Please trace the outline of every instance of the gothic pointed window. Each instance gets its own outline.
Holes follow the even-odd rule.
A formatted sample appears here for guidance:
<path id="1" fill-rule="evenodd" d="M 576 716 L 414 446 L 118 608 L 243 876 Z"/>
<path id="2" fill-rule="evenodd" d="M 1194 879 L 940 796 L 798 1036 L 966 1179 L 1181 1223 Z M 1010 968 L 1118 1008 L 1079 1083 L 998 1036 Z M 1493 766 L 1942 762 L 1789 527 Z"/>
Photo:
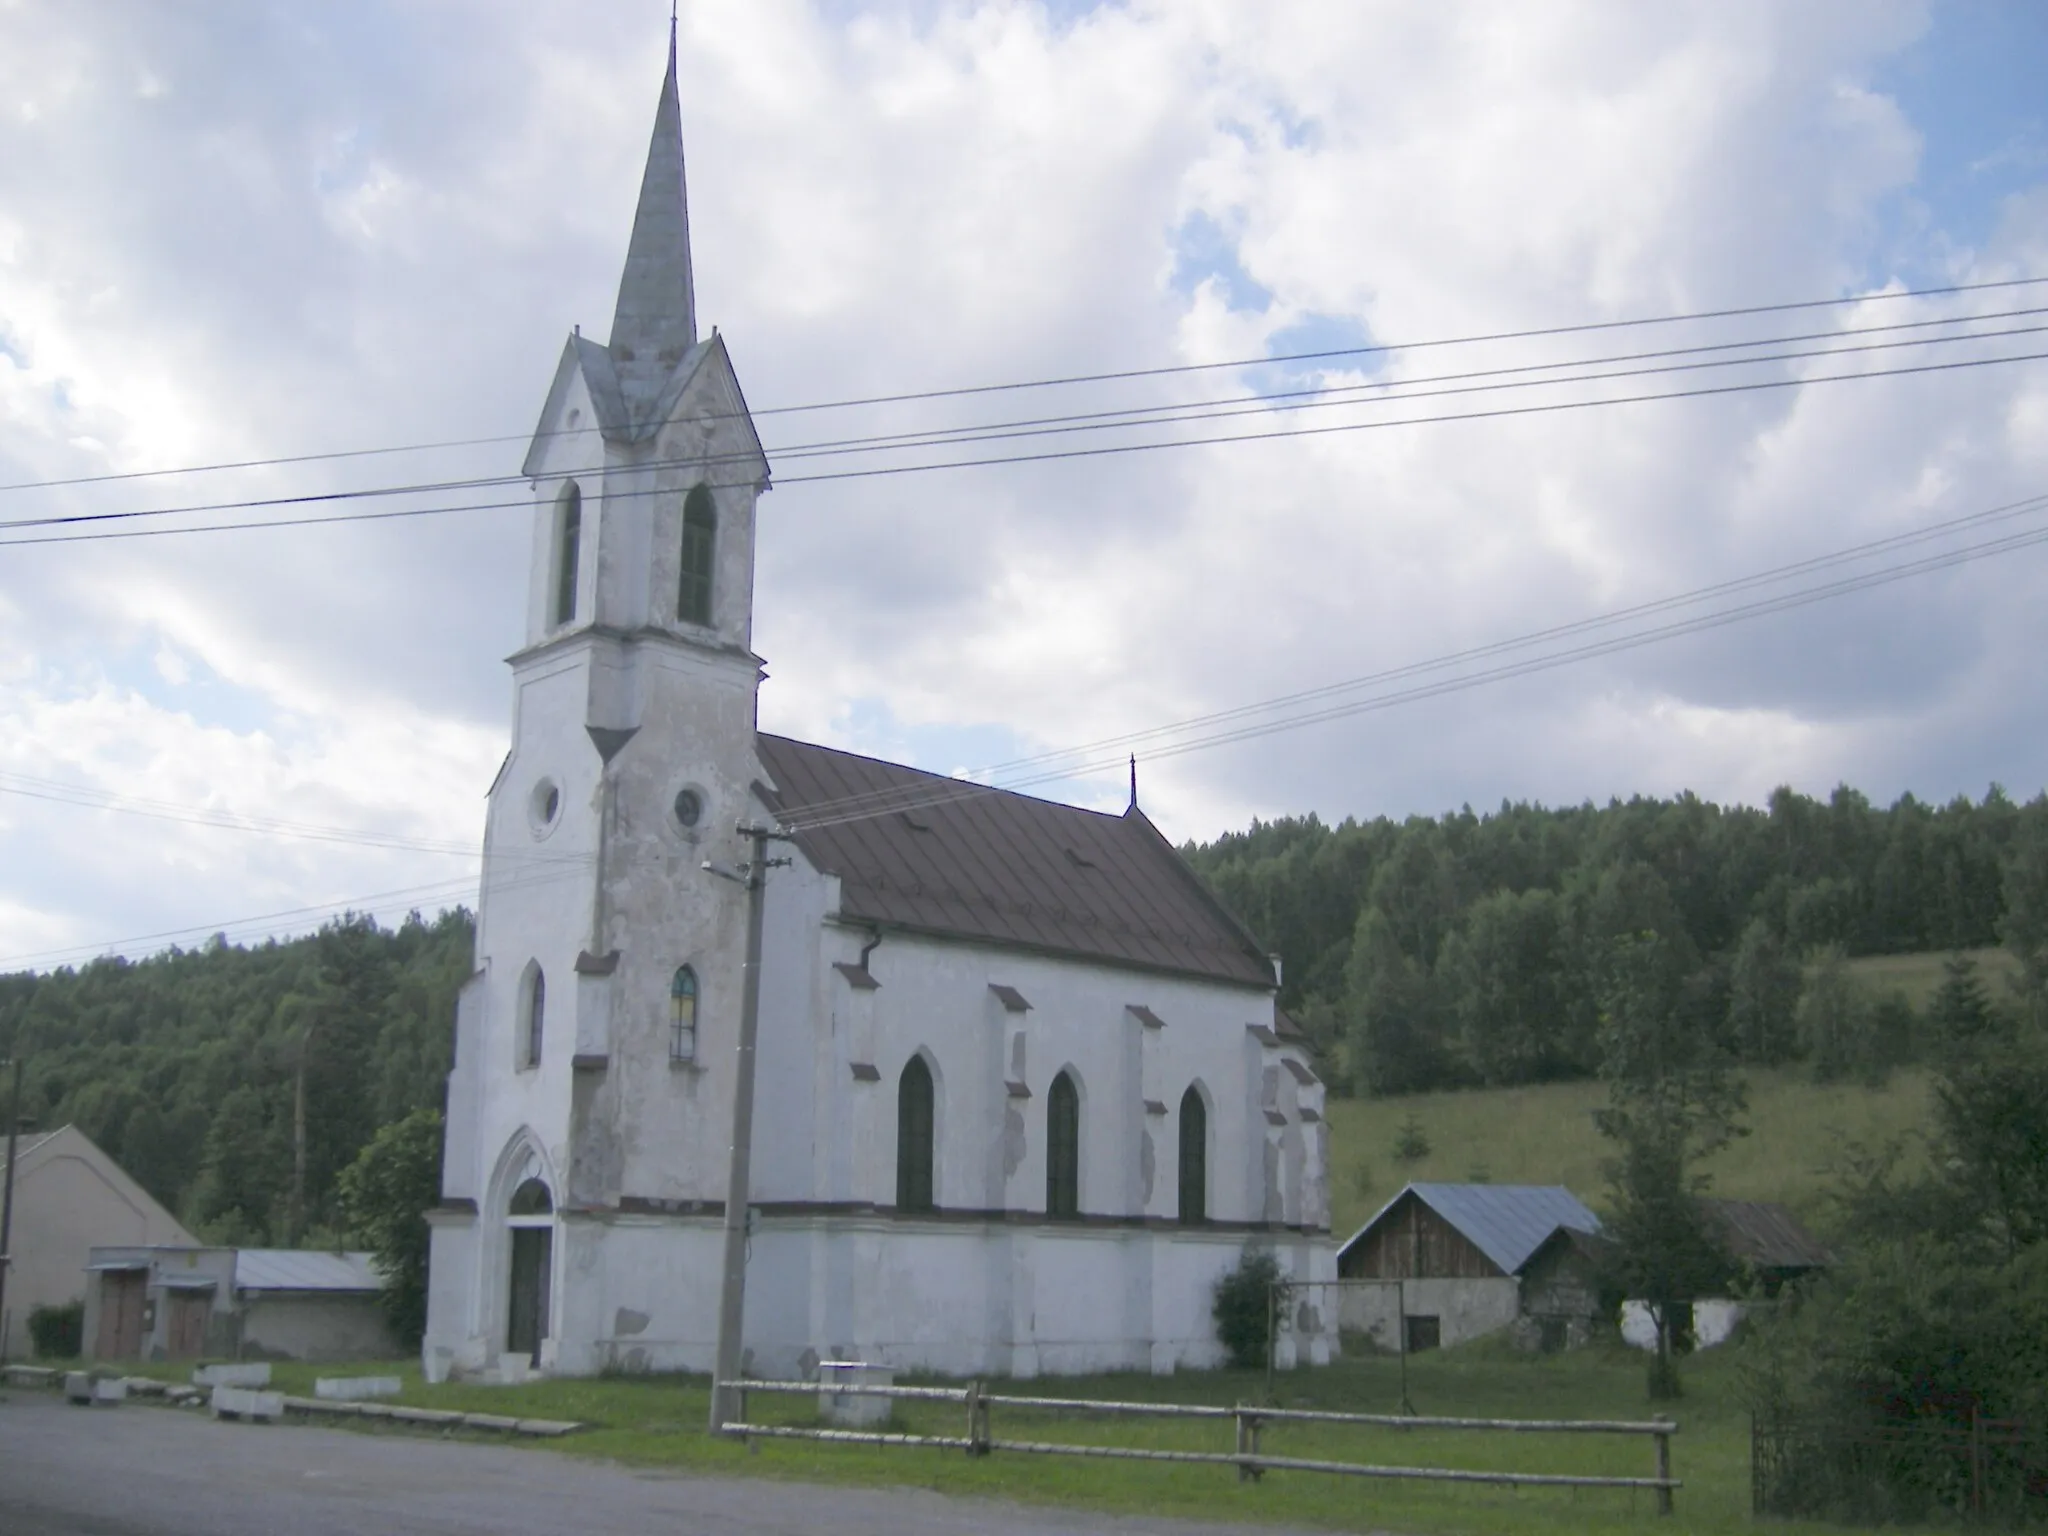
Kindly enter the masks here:
<path id="1" fill-rule="evenodd" d="M 552 624 L 558 626 L 572 623 L 576 617 L 581 533 L 581 486 L 570 480 L 559 496 L 556 523 L 556 583 L 553 598 Z"/>
<path id="2" fill-rule="evenodd" d="M 930 1069 L 922 1057 L 912 1056 L 899 1079 L 896 1207 L 906 1211 L 931 1211 L 934 1207 L 934 1085 Z"/>
<path id="3" fill-rule="evenodd" d="M 714 553 L 717 517 L 714 501 L 708 488 L 700 484 L 690 492 L 684 503 L 677 613 L 680 622 L 709 626 L 712 622 Z"/>
<path id="4" fill-rule="evenodd" d="M 538 1067 L 542 1058 L 546 990 L 544 974 L 535 964 L 530 970 L 525 996 L 522 1000 L 522 1012 L 524 1016 L 523 1066 Z"/>
<path id="5" fill-rule="evenodd" d="M 692 1063 L 696 1060 L 698 984 L 692 967 L 682 966 L 673 975 L 670 992 L 670 1051 L 672 1063 Z"/>
<path id="6" fill-rule="evenodd" d="M 1206 1106 L 1199 1091 L 1191 1085 L 1182 1098 L 1179 1111 L 1178 1195 L 1178 1220 L 1185 1224 L 1198 1224 L 1207 1220 L 1206 1183 L 1206 1157 L 1207 1141 Z"/>
<path id="7" fill-rule="evenodd" d="M 1057 1219 L 1076 1219 L 1080 1213 L 1079 1178 L 1080 1107 L 1078 1090 L 1070 1073 L 1063 1071 L 1053 1081 L 1047 1100 L 1046 1209 L 1048 1216 Z"/>

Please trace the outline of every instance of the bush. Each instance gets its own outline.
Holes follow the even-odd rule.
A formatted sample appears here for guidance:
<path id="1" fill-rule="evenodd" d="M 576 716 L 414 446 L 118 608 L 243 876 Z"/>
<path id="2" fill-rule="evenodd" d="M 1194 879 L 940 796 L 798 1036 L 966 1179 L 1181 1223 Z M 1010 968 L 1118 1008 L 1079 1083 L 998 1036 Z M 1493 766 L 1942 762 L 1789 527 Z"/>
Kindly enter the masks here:
<path id="1" fill-rule="evenodd" d="M 31 1309 L 28 1321 L 34 1355 L 40 1358 L 57 1359 L 73 1359 L 82 1355 L 84 1304 L 81 1299 L 57 1306 L 40 1305 Z"/>
<path id="2" fill-rule="evenodd" d="M 1398 1128 L 1393 1154 L 1396 1161 L 1404 1165 L 1415 1163 L 1429 1156 L 1433 1149 L 1429 1138 L 1412 1111 Z"/>
<path id="3" fill-rule="evenodd" d="M 1280 1282 L 1279 1260 L 1268 1250 L 1247 1248 L 1236 1267 L 1217 1279 L 1212 1309 L 1218 1336 L 1233 1366 L 1245 1369 L 1261 1368 L 1266 1364 L 1272 1291 Z"/>

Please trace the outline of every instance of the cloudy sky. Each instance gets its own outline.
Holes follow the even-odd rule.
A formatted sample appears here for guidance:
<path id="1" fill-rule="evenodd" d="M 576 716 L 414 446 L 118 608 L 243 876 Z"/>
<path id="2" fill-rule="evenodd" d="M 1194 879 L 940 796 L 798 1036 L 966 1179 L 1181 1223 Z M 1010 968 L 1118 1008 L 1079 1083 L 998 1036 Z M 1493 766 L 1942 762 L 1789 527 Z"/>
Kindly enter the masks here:
<path id="1" fill-rule="evenodd" d="M 688 0 L 680 60 L 701 318 L 722 328 L 756 410 L 1098 373 L 1232 365 L 1091 384 L 762 416 L 780 486 L 763 504 L 755 630 L 768 728 L 1120 809 L 1122 770 L 1047 783 L 1018 760 L 1353 682 L 1886 540 L 1928 537 L 1608 626 L 1295 703 L 1143 741 L 1143 802 L 1172 836 L 1206 838 L 1260 815 L 1366 816 L 1691 789 L 1723 801 L 1852 782 L 1876 798 L 2040 791 L 2048 780 L 2047 552 L 2048 509 L 1940 528 L 2048 491 L 2047 315 L 2048 203 L 2048 8 L 1983 0 L 1753 3 L 1077 0 Z M 487 786 L 504 749 L 528 551 L 518 487 L 64 525 L 43 518 L 187 508 L 514 473 L 569 327 L 605 333 L 664 58 L 661 0 L 0 1 L 0 524 L 0 581 L 0 969 L 302 928 L 344 904 L 391 916 L 464 899 Z M 818 442 L 1144 408 L 1203 419 L 878 454 L 804 456 Z M 1730 610 L 1997 540 L 2011 548 L 1735 625 Z M 469 509 L 299 528 L 25 542 L 330 513 L 340 507 Z M 835 472 L 1207 437 L 1252 440 L 855 479 Z M 1844 299 L 1760 314 L 1645 326 L 1610 323 Z M 1256 365 L 1251 360 L 1371 344 L 1388 350 Z M 1641 644 L 1645 629 L 1698 618 L 1700 633 Z M 145 473 L 406 447 L 205 473 Z M 1058 761 L 1099 766 L 1127 750 L 1115 743 Z"/>

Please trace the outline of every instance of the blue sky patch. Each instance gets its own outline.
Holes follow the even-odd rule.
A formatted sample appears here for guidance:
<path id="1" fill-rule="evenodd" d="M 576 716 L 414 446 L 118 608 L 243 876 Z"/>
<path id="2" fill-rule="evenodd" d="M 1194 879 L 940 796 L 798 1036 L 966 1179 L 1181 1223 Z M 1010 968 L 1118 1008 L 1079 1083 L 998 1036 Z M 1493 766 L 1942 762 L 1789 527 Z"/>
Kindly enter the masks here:
<path id="1" fill-rule="evenodd" d="M 1890 243 L 1911 246 L 1921 208 L 1937 232 L 1956 244 L 1981 250 L 1995 230 L 2005 198 L 2048 179 L 2048 6 L 2028 0 L 1945 0 L 1934 7 L 1927 35 L 1892 60 L 1872 83 L 1895 100 L 1924 140 L 1918 179 L 1891 219 Z M 1916 252 L 1923 261 L 1939 262 L 1941 250 Z"/>
<path id="2" fill-rule="evenodd" d="M 1173 234 L 1176 263 L 1172 281 L 1175 291 L 1190 296 L 1206 279 L 1216 279 L 1228 308 L 1236 312 L 1262 312 L 1271 305 L 1273 293 L 1250 277 L 1239 262 L 1236 241 L 1213 216 L 1199 210 L 1189 215 Z"/>

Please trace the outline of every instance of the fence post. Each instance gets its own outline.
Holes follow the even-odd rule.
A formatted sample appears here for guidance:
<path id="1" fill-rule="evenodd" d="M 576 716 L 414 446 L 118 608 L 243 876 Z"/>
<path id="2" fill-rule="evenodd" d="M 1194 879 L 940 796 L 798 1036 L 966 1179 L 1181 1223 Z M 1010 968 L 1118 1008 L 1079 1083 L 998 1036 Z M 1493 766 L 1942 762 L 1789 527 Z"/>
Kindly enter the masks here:
<path id="1" fill-rule="evenodd" d="M 988 1406 L 983 1399 L 983 1385 L 978 1378 L 970 1382 L 966 1396 L 968 1453 L 972 1457 L 989 1455 Z"/>
<path id="2" fill-rule="evenodd" d="M 1236 1453 L 1241 1458 L 1255 1458 L 1258 1453 L 1261 1421 L 1259 1415 L 1241 1403 L 1236 1406 Z M 1239 1482 L 1260 1480 L 1264 1469 L 1254 1461 L 1241 1459 L 1238 1464 Z"/>
<path id="3" fill-rule="evenodd" d="M 1674 1512 L 1674 1491 L 1671 1487 L 1670 1429 L 1668 1420 L 1660 1415 L 1653 1421 L 1661 1427 L 1655 1432 L 1655 1474 L 1660 1484 L 1656 1491 L 1656 1508 L 1659 1516 L 1668 1516 Z"/>

